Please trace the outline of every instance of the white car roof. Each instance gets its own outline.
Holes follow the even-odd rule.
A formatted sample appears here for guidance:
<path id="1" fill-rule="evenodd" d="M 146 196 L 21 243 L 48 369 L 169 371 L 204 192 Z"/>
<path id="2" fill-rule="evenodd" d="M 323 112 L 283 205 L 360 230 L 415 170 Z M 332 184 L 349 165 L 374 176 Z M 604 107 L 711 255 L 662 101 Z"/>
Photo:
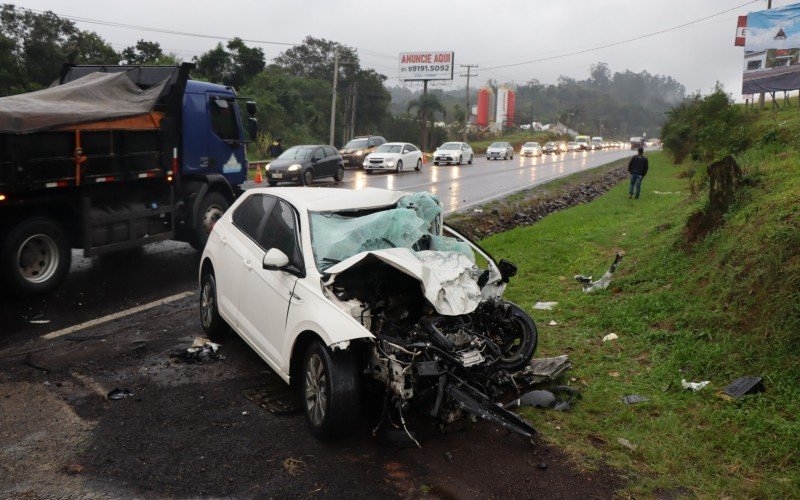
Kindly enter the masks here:
<path id="1" fill-rule="evenodd" d="M 276 196 L 285 200 L 300 210 L 313 211 L 335 211 L 360 208 L 375 208 L 393 205 L 397 203 L 399 199 L 412 193 L 369 187 L 358 190 L 339 188 L 275 187 L 273 188 L 259 188 L 247 189 L 248 193 L 258 193 Z"/>

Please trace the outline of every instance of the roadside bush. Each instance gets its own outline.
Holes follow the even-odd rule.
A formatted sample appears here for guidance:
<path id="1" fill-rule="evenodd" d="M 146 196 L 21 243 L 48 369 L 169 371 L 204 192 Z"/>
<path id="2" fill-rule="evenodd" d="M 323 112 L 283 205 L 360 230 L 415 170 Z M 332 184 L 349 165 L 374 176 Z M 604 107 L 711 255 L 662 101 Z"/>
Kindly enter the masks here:
<path id="1" fill-rule="evenodd" d="M 720 159 L 725 156 L 740 153 L 748 147 L 749 141 L 746 126 L 747 118 L 740 107 L 734 105 L 732 100 L 719 83 L 713 92 L 705 97 L 695 93 L 668 112 L 666 122 L 662 127 L 661 136 L 665 149 L 672 155 L 676 163 L 681 163 L 688 157 L 696 161 L 706 162 Z"/>

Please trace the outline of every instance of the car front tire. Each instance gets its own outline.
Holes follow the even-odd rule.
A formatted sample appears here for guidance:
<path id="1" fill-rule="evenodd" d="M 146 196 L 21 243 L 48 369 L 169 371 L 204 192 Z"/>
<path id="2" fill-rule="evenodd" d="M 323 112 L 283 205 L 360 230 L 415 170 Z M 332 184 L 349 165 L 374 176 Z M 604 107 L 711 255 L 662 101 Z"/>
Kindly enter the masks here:
<path id="1" fill-rule="evenodd" d="M 422 163 L 421 159 L 418 159 L 415 169 L 415 171 L 421 171 L 421 167 Z"/>
<path id="2" fill-rule="evenodd" d="M 329 439 L 345 435 L 352 430 L 360 412 L 360 380 L 358 366 L 352 349 L 332 351 L 319 340 L 314 340 L 305 352 L 302 375 L 302 402 L 307 424 L 312 434 L 318 438 Z"/>
<path id="3" fill-rule="evenodd" d="M 398 162 L 395 169 L 396 171 L 396 173 L 401 173 L 403 170 L 403 165 L 402 161 L 398 161 Z"/>
<path id="4" fill-rule="evenodd" d="M 334 177 L 334 182 L 339 183 L 343 180 L 345 173 L 344 167 L 343 165 L 339 165 L 337 169 L 336 173 Z"/>
<path id="5" fill-rule="evenodd" d="M 313 172 L 311 169 L 307 169 L 303 174 L 302 178 L 303 184 L 303 185 L 307 186 L 311 186 L 313 182 L 314 178 Z"/>

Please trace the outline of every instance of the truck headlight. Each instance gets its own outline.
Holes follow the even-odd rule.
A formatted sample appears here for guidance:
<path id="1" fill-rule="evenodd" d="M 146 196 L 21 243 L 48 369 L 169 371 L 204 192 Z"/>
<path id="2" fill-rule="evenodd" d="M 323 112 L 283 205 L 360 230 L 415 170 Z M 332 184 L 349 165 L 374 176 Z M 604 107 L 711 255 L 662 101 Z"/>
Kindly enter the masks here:
<path id="1" fill-rule="evenodd" d="M 297 164 L 292 164 L 288 169 L 288 171 L 292 172 L 297 171 L 301 169 L 301 165 Z"/>

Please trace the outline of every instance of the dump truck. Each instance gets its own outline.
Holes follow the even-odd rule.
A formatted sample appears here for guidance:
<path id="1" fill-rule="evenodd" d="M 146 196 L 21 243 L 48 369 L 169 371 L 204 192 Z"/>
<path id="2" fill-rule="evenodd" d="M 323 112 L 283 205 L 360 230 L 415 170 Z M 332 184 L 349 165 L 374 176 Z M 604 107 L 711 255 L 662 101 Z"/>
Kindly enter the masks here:
<path id="1" fill-rule="evenodd" d="M 58 287 L 69 273 L 73 249 L 82 249 L 84 256 L 91 257 L 166 240 L 184 241 L 201 250 L 214 224 L 237 197 L 247 176 L 246 144 L 257 132 L 255 103 L 238 96 L 233 88 L 191 79 L 192 63 L 176 66 L 105 66 L 65 65 L 53 86 L 36 92 L 0 98 L 0 286 L 7 295 L 20 296 L 47 293 Z"/>

